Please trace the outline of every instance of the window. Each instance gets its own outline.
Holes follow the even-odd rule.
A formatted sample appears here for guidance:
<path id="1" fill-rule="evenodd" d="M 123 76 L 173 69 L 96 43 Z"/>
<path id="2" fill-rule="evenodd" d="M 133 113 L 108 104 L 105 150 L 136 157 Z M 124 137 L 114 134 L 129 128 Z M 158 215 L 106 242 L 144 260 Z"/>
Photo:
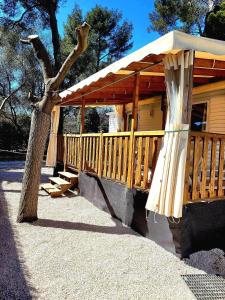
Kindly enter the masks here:
<path id="1" fill-rule="evenodd" d="M 207 118 L 207 103 L 199 103 L 201 104 L 196 104 L 192 105 L 192 109 L 191 124 L 191 130 L 196 131 L 204 131 L 206 130 Z"/>

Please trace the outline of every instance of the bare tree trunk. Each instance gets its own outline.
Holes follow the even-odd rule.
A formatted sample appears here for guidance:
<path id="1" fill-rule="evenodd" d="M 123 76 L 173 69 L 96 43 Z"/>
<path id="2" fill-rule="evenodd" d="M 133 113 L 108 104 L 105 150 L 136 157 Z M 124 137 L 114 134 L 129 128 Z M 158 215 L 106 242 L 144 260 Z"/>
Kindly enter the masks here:
<path id="1" fill-rule="evenodd" d="M 80 55 L 87 47 L 87 40 L 90 27 L 87 23 L 83 23 L 83 25 L 77 27 L 76 32 L 77 32 L 78 42 L 75 48 L 71 52 L 55 76 L 53 70 L 49 56 L 44 46 L 37 35 L 30 35 L 27 40 L 22 40 L 23 43 L 32 45 L 41 66 L 45 85 L 45 90 L 43 98 L 39 101 L 33 104 L 34 109 L 32 114 L 30 131 L 23 182 L 17 221 L 20 222 L 31 222 L 37 220 L 38 194 L 40 180 L 42 159 L 43 159 L 44 151 L 50 125 L 50 120 L 51 112 L 54 106 L 60 103 L 60 98 L 58 90 L 70 68 Z M 31 94 L 29 99 L 33 99 L 37 98 Z"/>
<path id="2" fill-rule="evenodd" d="M 31 222 L 37 220 L 38 193 L 40 180 L 42 159 L 43 159 L 44 152 L 50 126 L 50 115 L 44 113 L 39 111 L 35 108 L 32 113 L 30 133 L 26 159 L 25 169 L 23 178 L 23 182 L 18 215 L 17 220 L 19 222 Z"/>

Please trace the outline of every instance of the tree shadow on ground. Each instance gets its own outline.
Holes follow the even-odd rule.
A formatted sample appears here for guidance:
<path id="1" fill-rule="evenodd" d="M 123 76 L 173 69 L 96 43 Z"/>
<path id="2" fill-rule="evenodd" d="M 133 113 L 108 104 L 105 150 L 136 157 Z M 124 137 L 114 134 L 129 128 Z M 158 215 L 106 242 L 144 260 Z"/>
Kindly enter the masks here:
<path id="1" fill-rule="evenodd" d="M 11 161 L 7 162 L 0 162 L 0 182 L 4 180 L 5 181 L 9 183 L 14 182 L 22 182 L 24 171 L 24 166 L 25 162 L 23 161 Z M 41 174 L 41 183 L 48 182 L 49 180 L 49 176 L 52 176 L 53 172 L 53 170 L 50 170 L 52 171 L 48 174 Z M 43 161 L 42 166 L 42 168 L 45 167 L 45 163 Z"/>
<path id="2" fill-rule="evenodd" d="M 18 299 L 22 300 L 33 299 L 37 293 L 35 289 L 28 281 L 30 277 L 28 270 L 27 270 L 23 260 L 23 255 L 20 244 L 17 237 L 16 229 L 12 225 L 9 219 L 9 215 L 8 208 L 4 194 L 4 192 L 0 185 L 0 299 Z"/>
<path id="3" fill-rule="evenodd" d="M 130 228 L 123 226 L 121 222 L 115 219 L 111 219 L 115 222 L 115 226 L 105 226 L 75 222 L 64 221 L 58 220 L 43 219 L 39 219 L 31 225 L 37 226 L 55 228 L 63 229 L 68 230 L 73 230 L 91 232 L 120 235 L 138 235 L 137 233 L 133 232 Z"/>
<path id="4" fill-rule="evenodd" d="M 22 182 L 24 163 L 24 161 L 11 161 L 9 162 L 0 162 L 0 299 L 17 299 L 24 300 L 37 298 L 37 292 L 30 282 L 30 275 L 27 269 L 23 258 L 22 247 L 19 241 L 16 229 L 11 223 L 9 217 L 9 210 L 5 196 L 5 192 L 11 192 L 13 201 L 13 193 L 18 193 L 22 190 L 7 189 L 7 183 Z M 42 175 L 42 180 L 47 180 L 48 175 Z M 5 187 L 3 188 L 1 183 L 4 181 Z"/>

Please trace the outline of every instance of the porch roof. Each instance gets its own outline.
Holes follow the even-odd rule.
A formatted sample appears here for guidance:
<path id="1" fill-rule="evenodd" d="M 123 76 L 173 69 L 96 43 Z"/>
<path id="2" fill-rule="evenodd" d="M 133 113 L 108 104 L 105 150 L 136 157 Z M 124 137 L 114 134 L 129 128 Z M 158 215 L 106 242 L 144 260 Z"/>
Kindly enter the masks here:
<path id="1" fill-rule="evenodd" d="M 148 98 L 152 96 L 161 94 L 165 91 L 164 74 L 163 64 L 162 60 L 165 54 L 172 53 L 176 53 L 182 50 L 195 50 L 194 75 L 194 85 L 200 85 L 225 79 L 225 42 L 207 38 L 194 36 L 178 31 L 172 31 L 123 58 L 78 83 L 61 93 L 62 101 L 61 106 L 74 105 L 81 105 L 83 96 L 86 105 L 103 105 L 124 104 L 132 101 L 133 90 L 135 77 L 134 75 L 138 72 L 140 73 L 140 100 Z"/>

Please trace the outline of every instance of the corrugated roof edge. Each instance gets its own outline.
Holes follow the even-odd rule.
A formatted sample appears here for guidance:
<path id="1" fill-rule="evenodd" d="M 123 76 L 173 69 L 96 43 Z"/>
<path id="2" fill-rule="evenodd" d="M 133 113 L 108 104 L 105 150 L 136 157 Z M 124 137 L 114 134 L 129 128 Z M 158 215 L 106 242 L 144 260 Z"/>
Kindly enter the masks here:
<path id="1" fill-rule="evenodd" d="M 148 55 L 153 54 L 160 54 L 167 53 L 173 50 L 185 50 L 192 49 L 199 52 L 204 52 L 216 55 L 225 55 L 225 42 L 213 39 L 203 37 L 199 37 L 195 36 L 175 30 L 164 35 L 152 42 L 146 45 L 141 48 L 117 61 L 96 73 L 76 84 L 70 88 L 60 93 L 60 97 L 64 98 L 68 96 L 82 88 L 89 85 L 93 82 L 105 77 L 111 73 L 115 73 L 121 69 L 126 67 L 133 62 L 136 62 L 141 60 Z"/>

